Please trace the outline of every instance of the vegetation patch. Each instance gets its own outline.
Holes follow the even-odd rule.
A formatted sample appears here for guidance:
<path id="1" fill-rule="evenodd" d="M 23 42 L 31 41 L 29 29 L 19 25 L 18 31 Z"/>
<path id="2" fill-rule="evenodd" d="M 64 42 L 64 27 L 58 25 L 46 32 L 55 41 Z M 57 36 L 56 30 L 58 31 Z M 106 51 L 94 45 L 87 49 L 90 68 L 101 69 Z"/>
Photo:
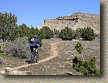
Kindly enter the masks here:
<path id="1" fill-rule="evenodd" d="M 59 37 L 63 40 L 70 40 L 74 39 L 75 34 L 73 30 L 67 27 L 64 29 L 62 29 L 59 35 Z"/>
<path id="2" fill-rule="evenodd" d="M 93 57 L 89 60 L 84 60 L 86 61 L 82 60 L 80 59 L 82 58 L 75 57 L 73 60 L 73 68 L 78 72 L 84 73 L 82 74 L 85 75 L 100 75 L 100 71 L 96 69 L 96 64 L 95 66 L 96 59 L 97 58 Z"/>

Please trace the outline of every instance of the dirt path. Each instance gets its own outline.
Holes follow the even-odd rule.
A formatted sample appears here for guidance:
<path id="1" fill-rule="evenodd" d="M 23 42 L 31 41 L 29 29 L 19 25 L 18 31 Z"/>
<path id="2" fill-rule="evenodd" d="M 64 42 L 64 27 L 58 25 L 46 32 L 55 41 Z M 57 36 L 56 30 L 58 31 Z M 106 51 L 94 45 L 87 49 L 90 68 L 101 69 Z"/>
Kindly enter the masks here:
<path id="1" fill-rule="evenodd" d="M 41 60 L 37 63 L 29 64 L 27 64 L 20 66 L 12 68 L 11 67 L 12 72 L 13 70 L 17 70 L 22 68 L 31 66 L 40 64 L 50 60 L 58 56 L 57 46 L 58 42 L 54 43 L 52 43 L 51 46 L 50 52 L 51 50 L 50 54 L 51 53 L 49 57 L 46 58 Z"/>

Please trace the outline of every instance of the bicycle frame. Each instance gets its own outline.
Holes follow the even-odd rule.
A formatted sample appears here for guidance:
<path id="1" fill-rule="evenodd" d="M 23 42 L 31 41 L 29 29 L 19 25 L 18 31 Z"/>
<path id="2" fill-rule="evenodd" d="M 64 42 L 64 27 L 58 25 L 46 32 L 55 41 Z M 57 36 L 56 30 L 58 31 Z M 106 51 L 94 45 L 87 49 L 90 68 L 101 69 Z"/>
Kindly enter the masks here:
<path id="1" fill-rule="evenodd" d="M 38 49 L 34 48 L 33 49 L 33 56 L 32 54 L 33 58 L 33 62 L 34 60 L 38 61 L 39 60 Z"/>

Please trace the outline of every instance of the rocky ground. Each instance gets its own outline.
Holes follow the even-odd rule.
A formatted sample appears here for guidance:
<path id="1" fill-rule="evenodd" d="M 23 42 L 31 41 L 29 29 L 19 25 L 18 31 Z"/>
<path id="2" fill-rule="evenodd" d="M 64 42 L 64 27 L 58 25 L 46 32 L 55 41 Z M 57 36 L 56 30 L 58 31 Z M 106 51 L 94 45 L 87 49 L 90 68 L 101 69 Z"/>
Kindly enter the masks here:
<path id="1" fill-rule="evenodd" d="M 74 48 L 77 42 L 78 42 L 77 40 L 67 41 L 63 41 L 60 39 L 50 39 L 48 40 L 43 40 L 42 43 L 43 47 L 41 48 L 39 52 L 40 56 L 40 62 L 43 59 L 47 58 L 51 56 L 55 56 L 56 54 L 56 57 L 43 63 L 40 63 L 40 64 L 27 67 L 19 69 L 19 70 L 24 71 L 29 71 L 34 75 L 63 75 L 68 72 L 72 72 L 73 75 L 81 75 L 81 73 L 76 72 L 72 67 L 72 59 L 76 56 L 80 56 Z M 95 56 L 96 58 L 96 66 L 100 71 L 100 41 L 101 40 L 97 39 L 93 41 L 80 41 L 82 44 L 84 48 L 83 54 L 84 56 L 85 61 L 86 60 L 91 58 L 89 57 Z M 16 57 L 8 56 L 0 55 L 4 58 L 4 62 L 5 62 L 1 68 L 2 69 L 6 67 L 16 67 L 22 65 L 26 65 L 25 60 L 27 59 L 20 59 Z"/>
<path id="2" fill-rule="evenodd" d="M 78 41 L 71 40 L 73 41 L 64 41 L 57 39 L 53 39 L 51 40 L 46 40 L 42 41 L 44 42 L 43 44 L 47 43 L 48 44 L 57 42 L 57 49 L 56 51 L 58 55 L 57 57 L 51 60 L 47 61 L 44 63 L 37 65 L 31 66 L 27 68 L 22 68 L 21 70 L 31 71 L 33 75 L 62 75 L 67 72 L 72 72 L 73 75 L 80 75 L 81 73 L 76 72 L 72 67 L 72 59 L 76 56 L 81 56 L 74 50 L 73 50 L 77 42 Z M 97 40 L 91 41 L 80 41 L 82 44 L 84 48 L 83 54 L 84 56 L 85 61 L 86 60 L 91 58 L 89 57 L 91 57 L 95 56 L 96 58 L 96 65 L 99 70 L 100 70 L 100 41 L 98 38 Z M 53 52 L 50 51 L 43 51 L 47 53 L 47 55 L 51 56 L 55 55 L 54 53 L 56 52 L 51 53 Z M 44 55 L 42 56 L 47 56 L 45 55 Z"/>

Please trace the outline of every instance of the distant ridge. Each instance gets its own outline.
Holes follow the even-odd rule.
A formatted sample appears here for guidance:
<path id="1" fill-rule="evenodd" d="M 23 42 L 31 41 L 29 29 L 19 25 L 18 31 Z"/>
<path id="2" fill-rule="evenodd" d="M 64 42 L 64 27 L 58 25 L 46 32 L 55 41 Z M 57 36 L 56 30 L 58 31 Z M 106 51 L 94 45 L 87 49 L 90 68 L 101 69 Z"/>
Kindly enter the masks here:
<path id="1" fill-rule="evenodd" d="M 45 19 L 44 21 L 44 25 L 43 25 L 40 27 L 38 28 L 42 28 L 44 26 L 48 26 L 49 28 L 53 30 L 56 29 L 60 31 L 62 29 L 66 27 L 68 27 L 74 30 L 76 30 L 78 28 L 90 27 L 96 32 L 94 33 L 100 34 L 100 15 L 92 14 L 90 14 L 78 12 L 76 13 L 75 13 L 70 16 L 62 16 L 58 17 L 55 19 Z"/>

